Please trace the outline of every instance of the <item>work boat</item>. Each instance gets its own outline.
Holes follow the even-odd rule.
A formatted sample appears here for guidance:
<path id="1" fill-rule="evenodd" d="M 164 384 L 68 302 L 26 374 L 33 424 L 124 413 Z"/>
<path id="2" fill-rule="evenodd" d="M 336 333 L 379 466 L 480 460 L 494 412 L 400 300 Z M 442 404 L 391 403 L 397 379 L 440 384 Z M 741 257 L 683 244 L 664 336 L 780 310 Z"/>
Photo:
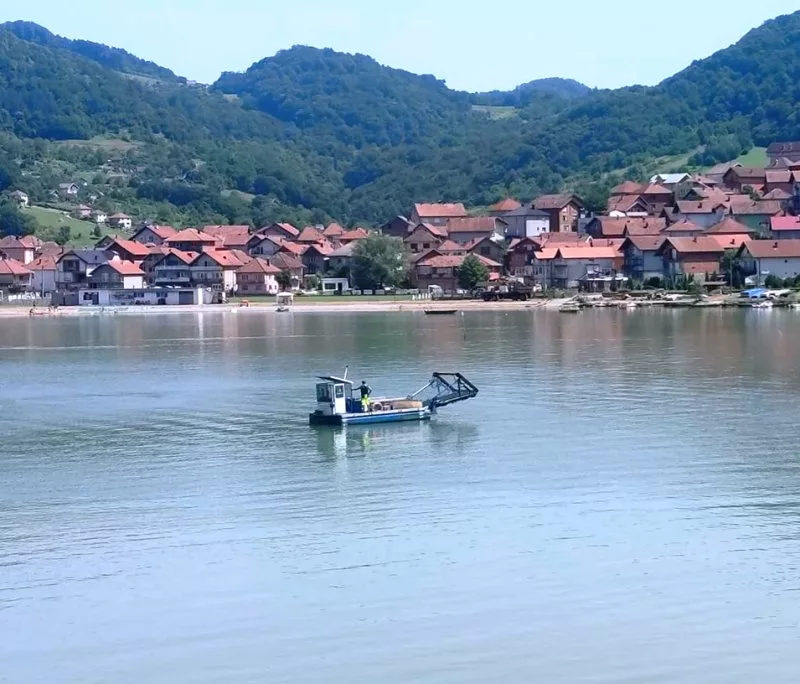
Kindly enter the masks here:
<path id="1" fill-rule="evenodd" d="M 359 390 L 346 377 L 319 376 L 320 382 L 316 385 L 317 409 L 309 415 L 310 425 L 348 425 L 429 420 L 441 407 L 475 397 L 479 390 L 460 373 L 440 373 L 436 372 L 427 384 L 411 395 L 399 398 L 370 398 L 366 406 L 362 404 Z"/>

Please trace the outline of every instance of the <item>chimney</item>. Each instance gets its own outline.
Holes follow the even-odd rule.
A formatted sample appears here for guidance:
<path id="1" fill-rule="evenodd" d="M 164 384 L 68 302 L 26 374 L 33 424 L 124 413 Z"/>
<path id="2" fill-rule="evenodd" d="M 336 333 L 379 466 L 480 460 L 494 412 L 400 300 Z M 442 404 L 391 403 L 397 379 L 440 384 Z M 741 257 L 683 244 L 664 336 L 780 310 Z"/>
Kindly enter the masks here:
<path id="1" fill-rule="evenodd" d="M 778 247 L 778 243 L 776 240 L 773 245 L 773 249 L 777 249 Z"/>

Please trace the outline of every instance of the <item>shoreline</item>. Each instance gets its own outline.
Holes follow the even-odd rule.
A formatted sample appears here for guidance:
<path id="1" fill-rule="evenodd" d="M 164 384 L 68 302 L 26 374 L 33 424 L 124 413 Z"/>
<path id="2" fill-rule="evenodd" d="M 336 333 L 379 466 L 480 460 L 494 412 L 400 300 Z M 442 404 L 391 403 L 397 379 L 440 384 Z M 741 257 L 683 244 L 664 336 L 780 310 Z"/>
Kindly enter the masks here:
<path id="1" fill-rule="evenodd" d="M 484 302 L 479 300 L 433 301 L 379 301 L 372 303 L 363 301 L 353 302 L 308 304 L 296 303 L 291 306 L 290 313 L 337 313 L 341 312 L 362 313 L 422 312 L 426 310 L 491 311 L 515 311 L 545 309 L 557 310 L 568 298 L 545 300 L 534 300 L 515 302 Z M 7 318 L 49 318 L 121 315 L 142 315 L 202 313 L 240 313 L 246 315 L 258 313 L 282 315 L 275 311 L 275 305 L 270 303 L 245 306 L 234 304 L 156 306 L 133 306 L 111 307 L 85 306 L 62 307 L 55 311 L 49 311 L 44 307 L 37 307 L 37 313 L 31 314 L 30 306 L 0 306 L 0 320 Z"/>

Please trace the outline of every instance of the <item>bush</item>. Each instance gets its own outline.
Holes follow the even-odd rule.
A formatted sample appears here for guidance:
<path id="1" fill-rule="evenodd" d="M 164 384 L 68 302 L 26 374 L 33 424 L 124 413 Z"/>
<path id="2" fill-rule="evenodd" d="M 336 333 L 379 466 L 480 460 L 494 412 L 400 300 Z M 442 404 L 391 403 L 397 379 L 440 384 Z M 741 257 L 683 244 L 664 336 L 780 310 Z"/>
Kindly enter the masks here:
<path id="1" fill-rule="evenodd" d="M 784 285 L 784 280 L 774 275 L 771 274 L 765 277 L 764 284 L 765 287 L 771 289 L 781 289 Z"/>
<path id="2" fill-rule="evenodd" d="M 664 282 L 662 278 L 658 277 L 652 277 L 645 280 L 644 287 L 648 289 L 664 289 Z"/>

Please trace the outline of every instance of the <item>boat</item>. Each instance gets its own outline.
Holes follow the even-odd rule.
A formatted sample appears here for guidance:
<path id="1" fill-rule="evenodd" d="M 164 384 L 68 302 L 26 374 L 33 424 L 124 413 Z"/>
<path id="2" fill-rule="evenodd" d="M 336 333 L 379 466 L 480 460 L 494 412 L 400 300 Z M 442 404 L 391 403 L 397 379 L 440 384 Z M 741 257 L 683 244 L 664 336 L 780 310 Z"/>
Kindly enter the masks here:
<path id="1" fill-rule="evenodd" d="M 458 309 L 424 309 L 424 313 L 427 315 L 452 315 L 458 313 Z"/>
<path id="2" fill-rule="evenodd" d="M 752 308 L 761 309 L 773 309 L 773 302 L 770 300 L 763 300 L 756 303 L 752 304 Z"/>
<path id="3" fill-rule="evenodd" d="M 309 414 L 309 424 L 335 426 L 430 420 L 439 408 L 475 397 L 478 393 L 477 387 L 459 373 L 446 373 L 434 372 L 430 381 L 411 395 L 394 398 L 370 398 L 365 409 L 357 390 L 344 372 L 344 377 L 328 376 L 318 376 L 319 381 L 316 386 L 317 409 Z"/>
<path id="4" fill-rule="evenodd" d="M 576 302 L 566 302 L 559 307 L 559 312 L 564 313 L 579 313 L 581 309 L 580 305 Z"/>

